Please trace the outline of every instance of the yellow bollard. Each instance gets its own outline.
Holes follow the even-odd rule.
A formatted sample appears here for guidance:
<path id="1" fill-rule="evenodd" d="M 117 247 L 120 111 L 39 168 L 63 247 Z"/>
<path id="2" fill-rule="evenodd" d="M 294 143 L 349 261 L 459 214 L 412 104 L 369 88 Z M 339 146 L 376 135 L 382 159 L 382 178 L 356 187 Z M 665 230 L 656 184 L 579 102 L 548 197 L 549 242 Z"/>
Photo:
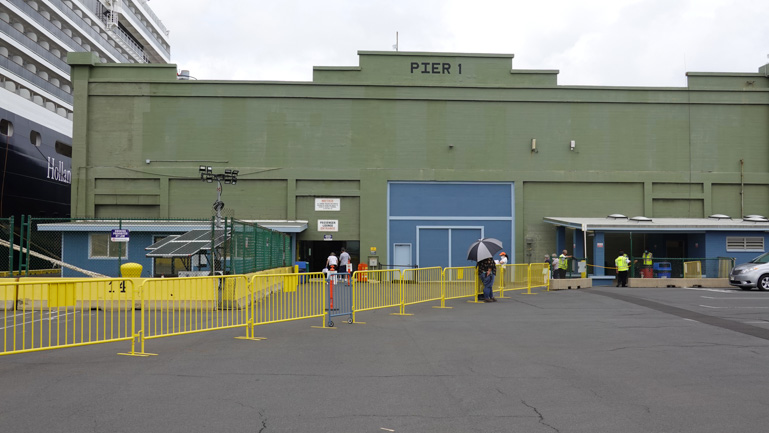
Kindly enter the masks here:
<path id="1" fill-rule="evenodd" d="M 131 262 L 121 265 L 120 268 L 122 278 L 141 278 L 141 273 L 143 269 L 142 265 L 135 263 L 129 263 Z"/>

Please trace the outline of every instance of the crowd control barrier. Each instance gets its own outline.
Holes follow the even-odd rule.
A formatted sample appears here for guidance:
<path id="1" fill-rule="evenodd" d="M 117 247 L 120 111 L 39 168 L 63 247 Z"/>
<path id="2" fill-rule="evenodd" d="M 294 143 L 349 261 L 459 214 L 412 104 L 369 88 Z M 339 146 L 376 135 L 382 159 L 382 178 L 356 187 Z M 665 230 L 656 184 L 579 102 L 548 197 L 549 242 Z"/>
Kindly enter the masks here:
<path id="1" fill-rule="evenodd" d="M 505 298 L 505 292 L 520 290 L 526 290 L 530 279 L 529 274 L 529 268 L 533 265 L 519 264 L 509 264 L 507 265 L 499 265 L 498 267 L 497 278 L 499 282 L 497 284 L 500 298 Z"/>
<path id="2" fill-rule="evenodd" d="M 406 315 L 406 306 L 439 301 L 443 309 L 447 299 L 470 298 L 476 303 L 479 281 L 475 267 L 362 270 L 353 274 L 281 273 L 277 270 L 263 272 L 249 277 L 243 275 L 142 279 L 37 279 L 0 281 L 0 313 L 3 341 L 0 355 L 120 341 L 131 341 L 131 350 L 124 355 L 149 356 L 145 349 L 145 341 L 178 335 L 245 327 L 245 336 L 236 338 L 261 340 L 253 335 L 256 326 L 305 319 L 321 319 L 321 328 L 333 328 L 333 317 L 348 316 L 347 323 L 356 323 L 356 313 L 375 309 L 398 308 L 393 314 Z M 547 264 L 502 265 L 495 288 L 503 296 L 506 291 L 547 287 Z"/>
<path id="3" fill-rule="evenodd" d="M 476 268 L 472 267 L 451 267 L 443 269 L 442 278 L 442 288 L 441 307 L 445 307 L 445 300 L 462 298 L 473 297 L 477 300 L 477 290 L 478 282 Z"/>
<path id="4" fill-rule="evenodd" d="M 356 322 L 356 313 L 359 312 L 378 309 L 398 307 L 401 305 L 400 286 L 400 271 L 396 269 L 388 269 L 386 270 L 374 270 L 356 271 L 353 275 L 353 288 L 352 292 L 353 296 L 353 321 Z"/>
<path id="5" fill-rule="evenodd" d="M 58 279 L 32 279 L 20 281 L 0 281 L 0 295 L 3 342 L 1 354 L 27 352 L 130 340 L 134 339 L 135 327 L 134 313 L 136 298 L 132 281 L 123 279 L 102 279 L 68 280 Z"/>
<path id="6" fill-rule="evenodd" d="M 250 285 L 252 294 L 251 311 L 252 322 L 249 327 L 249 337 L 253 337 L 252 332 L 254 326 L 305 319 L 321 318 L 321 327 L 325 327 L 327 286 L 327 281 L 324 273 L 320 272 L 315 273 L 259 275 L 252 276 Z"/>
<path id="7" fill-rule="evenodd" d="M 436 301 L 441 299 L 441 274 L 442 268 L 438 267 L 432 267 L 428 268 L 406 269 L 401 272 L 401 300 L 399 314 L 406 315 L 405 309 L 406 305 L 412 305 L 432 301 Z"/>

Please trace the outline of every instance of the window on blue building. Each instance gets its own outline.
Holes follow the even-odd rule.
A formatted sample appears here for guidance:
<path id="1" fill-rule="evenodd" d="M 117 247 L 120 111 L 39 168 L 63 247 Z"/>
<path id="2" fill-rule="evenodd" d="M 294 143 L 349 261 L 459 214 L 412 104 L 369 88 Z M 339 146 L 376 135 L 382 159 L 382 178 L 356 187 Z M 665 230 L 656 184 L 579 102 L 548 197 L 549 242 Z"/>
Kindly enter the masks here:
<path id="1" fill-rule="evenodd" d="M 110 233 L 91 233 L 89 236 L 89 258 L 127 258 L 128 242 L 112 242 L 111 239 Z"/>

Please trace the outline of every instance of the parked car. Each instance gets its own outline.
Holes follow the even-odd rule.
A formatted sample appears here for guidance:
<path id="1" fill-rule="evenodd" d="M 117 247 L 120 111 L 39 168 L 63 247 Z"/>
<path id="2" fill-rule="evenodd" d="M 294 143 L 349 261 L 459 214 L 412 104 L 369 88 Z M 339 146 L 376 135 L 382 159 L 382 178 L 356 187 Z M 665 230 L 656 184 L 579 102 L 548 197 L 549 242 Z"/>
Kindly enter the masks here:
<path id="1" fill-rule="evenodd" d="M 753 259 L 747 263 L 738 265 L 733 268 L 729 277 L 729 281 L 731 285 L 739 287 L 743 290 L 749 290 L 753 288 L 758 288 L 758 290 L 769 290 L 769 251 Z"/>

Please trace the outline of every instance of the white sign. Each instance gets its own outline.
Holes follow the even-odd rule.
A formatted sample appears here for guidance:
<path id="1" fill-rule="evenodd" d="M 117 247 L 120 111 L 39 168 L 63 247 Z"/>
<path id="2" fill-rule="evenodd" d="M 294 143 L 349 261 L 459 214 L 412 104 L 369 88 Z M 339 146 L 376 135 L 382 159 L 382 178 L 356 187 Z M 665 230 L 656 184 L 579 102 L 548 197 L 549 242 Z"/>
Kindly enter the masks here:
<path id="1" fill-rule="evenodd" d="M 338 220 L 318 220 L 318 231 L 323 232 L 337 232 L 338 230 Z"/>
<path id="2" fill-rule="evenodd" d="M 128 242 L 129 240 L 129 230 L 127 229 L 115 229 L 111 230 L 111 241 L 114 242 Z"/>
<path id="3" fill-rule="evenodd" d="M 341 198 L 315 198 L 315 211 L 340 211 L 341 207 Z"/>

